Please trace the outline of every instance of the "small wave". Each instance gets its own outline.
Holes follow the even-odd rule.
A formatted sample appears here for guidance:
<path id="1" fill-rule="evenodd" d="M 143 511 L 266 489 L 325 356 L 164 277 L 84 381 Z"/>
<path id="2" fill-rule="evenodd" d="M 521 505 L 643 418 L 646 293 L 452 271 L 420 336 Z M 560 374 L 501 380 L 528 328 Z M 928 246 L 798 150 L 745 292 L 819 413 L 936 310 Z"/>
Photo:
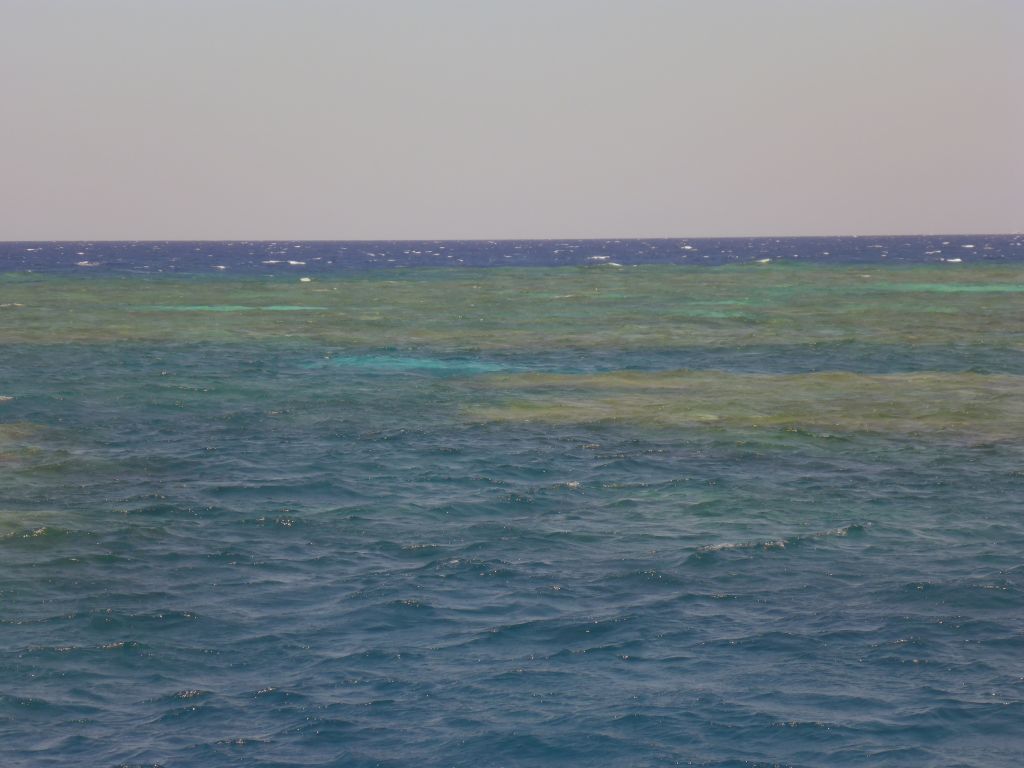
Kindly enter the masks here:
<path id="1" fill-rule="evenodd" d="M 785 539 L 779 539 L 775 540 L 767 540 L 747 542 L 728 542 L 702 546 L 697 551 L 703 553 L 717 552 L 730 550 L 753 549 L 779 549 L 784 548 L 789 542 Z"/>
<path id="2" fill-rule="evenodd" d="M 209 692 L 198 689 L 187 689 L 185 690 L 180 690 L 174 694 L 174 698 L 186 700 L 196 698 L 206 694 Z"/>
<path id="3" fill-rule="evenodd" d="M 769 539 L 741 542 L 726 542 L 701 546 L 697 550 L 698 554 L 710 553 L 733 550 L 764 550 L 783 549 L 788 546 L 829 537 L 845 537 L 849 535 L 863 532 L 871 523 L 864 524 L 853 524 L 807 534 L 802 534 L 788 538 Z"/>

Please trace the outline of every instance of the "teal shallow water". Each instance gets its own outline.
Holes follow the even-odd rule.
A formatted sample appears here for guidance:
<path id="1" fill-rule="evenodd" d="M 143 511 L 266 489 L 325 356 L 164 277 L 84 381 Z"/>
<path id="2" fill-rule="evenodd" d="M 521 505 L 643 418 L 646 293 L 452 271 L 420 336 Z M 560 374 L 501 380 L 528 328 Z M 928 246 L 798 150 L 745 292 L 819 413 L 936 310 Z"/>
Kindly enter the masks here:
<path id="1" fill-rule="evenodd" d="M 1024 749 L 1019 724 L 1024 716 L 1024 524 L 1019 513 L 1024 491 L 1024 268 L 1013 265 L 780 265 L 363 272 L 298 281 L 297 277 L 0 275 L 0 459 L 0 760 L 5 765 L 577 765 L 1012 766 Z"/>

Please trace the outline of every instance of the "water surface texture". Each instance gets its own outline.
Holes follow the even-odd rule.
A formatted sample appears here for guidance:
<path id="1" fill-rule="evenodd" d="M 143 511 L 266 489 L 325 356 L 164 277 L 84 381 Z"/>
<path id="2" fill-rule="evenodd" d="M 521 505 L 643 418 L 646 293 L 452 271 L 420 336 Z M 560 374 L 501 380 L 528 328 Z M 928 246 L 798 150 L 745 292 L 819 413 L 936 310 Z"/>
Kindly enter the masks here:
<path id="1" fill-rule="evenodd" d="M 7 766 L 978 766 L 1018 766 L 1024 743 L 1024 240 L 1010 236 L 962 237 L 443 243 L 0 243 L 0 764 Z"/>

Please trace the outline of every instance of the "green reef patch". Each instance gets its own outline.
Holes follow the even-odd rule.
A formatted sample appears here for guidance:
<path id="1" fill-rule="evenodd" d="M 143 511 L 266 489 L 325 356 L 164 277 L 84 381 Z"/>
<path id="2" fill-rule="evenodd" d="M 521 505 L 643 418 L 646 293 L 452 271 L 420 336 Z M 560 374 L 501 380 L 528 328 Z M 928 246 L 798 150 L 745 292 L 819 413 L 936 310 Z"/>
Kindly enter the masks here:
<path id="1" fill-rule="evenodd" d="M 696 347 L 741 347 L 845 341 L 887 344 L 979 344 L 1024 350 L 1024 270 L 1014 265 L 974 265 L 964 269 L 930 265 L 880 268 L 802 264 L 707 267 L 649 266 L 610 270 L 579 268 L 409 270 L 357 273 L 304 283 L 279 278 L 169 277 L 76 277 L 39 275 L 30 280 L 0 279 L 0 300 L 7 321 L 0 326 L 0 343 L 211 342 L 305 340 L 332 346 L 368 349 L 434 349 L 457 355 L 490 350 L 534 351 L 572 349 L 600 350 Z"/>
<path id="2" fill-rule="evenodd" d="M 790 375 L 745 374 L 710 371 L 640 372 L 629 371 L 586 375 L 528 374 L 490 377 L 478 385 L 497 392 L 497 403 L 466 407 L 464 416 L 474 422 L 537 422 L 557 424 L 627 423 L 651 427 L 692 427 L 794 429 L 822 432 L 878 432 L 904 435 L 945 433 L 985 439 L 1011 439 L 1024 437 L 1024 376 L 937 372 L 867 375 L 844 372 L 830 372 Z"/>

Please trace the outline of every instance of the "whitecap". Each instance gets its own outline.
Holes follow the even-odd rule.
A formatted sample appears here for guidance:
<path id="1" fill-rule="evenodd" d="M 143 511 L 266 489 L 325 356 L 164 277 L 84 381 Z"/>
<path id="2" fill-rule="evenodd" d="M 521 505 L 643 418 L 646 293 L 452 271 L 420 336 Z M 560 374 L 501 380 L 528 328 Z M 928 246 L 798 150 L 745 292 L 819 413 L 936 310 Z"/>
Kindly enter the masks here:
<path id="1" fill-rule="evenodd" d="M 753 549 L 757 548 L 768 549 L 780 549 L 784 548 L 788 542 L 784 539 L 778 539 L 776 540 L 769 540 L 749 542 L 727 542 L 716 544 L 702 546 L 698 548 L 698 552 L 705 553 L 743 549 Z"/>
<path id="2" fill-rule="evenodd" d="M 870 523 L 854 523 L 808 534 L 800 534 L 788 539 L 783 538 L 738 542 L 726 542 L 701 546 L 697 549 L 697 553 L 706 553 L 733 550 L 760 549 L 783 549 L 790 544 L 804 542 L 829 537 L 845 537 L 854 532 L 860 532 L 870 527 Z"/>

